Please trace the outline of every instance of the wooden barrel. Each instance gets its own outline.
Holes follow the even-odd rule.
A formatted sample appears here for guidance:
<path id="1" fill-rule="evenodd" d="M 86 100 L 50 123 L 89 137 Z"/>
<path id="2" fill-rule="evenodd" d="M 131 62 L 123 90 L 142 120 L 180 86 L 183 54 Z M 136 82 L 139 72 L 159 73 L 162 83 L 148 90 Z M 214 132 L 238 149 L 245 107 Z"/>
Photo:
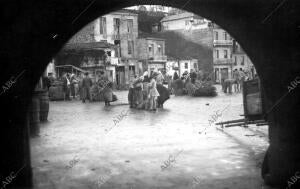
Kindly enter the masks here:
<path id="1" fill-rule="evenodd" d="M 64 100 L 63 86 L 61 85 L 57 85 L 55 86 L 51 86 L 49 89 L 49 96 L 50 100 Z"/>
<path id="2" fill-rule="evenodd" d="M 39 128 L 40 118 L 40 113 L 39 115 L 40 109 L 40 101 L 39 97 L 35 95 L 36 96 L 33 96 L 30 107 L 29 108 L 29 112 L 30 130 L 30 136 L 36 136 L 38 135 L 40 130 Z"/>
<path id="3" fill-rule="evenodd" d="M 45 91 L 41 91 L 39 92 L 40 108 L 40 113 L 39 118 L 41 122 L 43 122 L 47 121 L 49 109 L 49 95 L 47 90 L 43 90 Z"/>

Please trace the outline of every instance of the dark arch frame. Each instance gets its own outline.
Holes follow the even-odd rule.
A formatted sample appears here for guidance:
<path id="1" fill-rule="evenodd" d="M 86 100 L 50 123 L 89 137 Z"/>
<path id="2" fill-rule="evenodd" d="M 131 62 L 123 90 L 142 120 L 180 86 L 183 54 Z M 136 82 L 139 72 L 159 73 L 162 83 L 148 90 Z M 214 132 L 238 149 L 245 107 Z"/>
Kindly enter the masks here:
<path id="1" fill-rule="evenodd" d="M 2 62 L 0 66 L 2 83 L 24 71 L 24 73 L 8 91 L 1 95 L 1 105 L 4 119 L 1 128 L 1 149 L 6 152 L 1 159 L 1 170 L 0 174 L 4 177 L 13 170 L 17 170 L 25 164 L 24 170 L 17 178 L 13 185 L 20 186 L 30 186 L 32 177 L 30 162 L 29 143 L 27 129 L 27 121 L 26 114 L 29 101 L 35 84 L 49 61 L 60 49 L 65 42 L 85 25 L 99 16 L 121 8 L 139 4 L 152 4 L 165 5 L 184 9 L 212 20 L 229 32 L 243 47 L 253 62 L 263 82 L 267 99 L 267 109 L 271 108 L 286 92 L 288 84 L 297 77 L 300 72 L 300 67 L 298 63 L 300 59 L 299 49 L 300 45 L 300 3 L 295 0 L 290 0 L 281 5 L 281 0 L 262 1 L 258 0 L 190 0 L 185 1 L 179 0 L 132 0 L 128 1 L 118 0 L 98 0 L 94 1 L 82 0 L 53 0 L 35 1 L 29 0 L 22 2 L 13 0 L 1 3 L 1 23 L 6 27 L 0 31 L 2 44 L 0 52 Z M 300 167 L 299 162 L 299 137 L 300 130 L 298 126 L 300 121 L 297 113 L 300 108 L 300 103 L 297 97 L 299 90 L 294 90 L 292 94 L 282 100 L 278 106 L 268 116 L 270 124 L 270 143 L 268 163 L 270 167 L 270 172 L 267 181 L 278 184 L 286 183 L 287 179 Z"/>

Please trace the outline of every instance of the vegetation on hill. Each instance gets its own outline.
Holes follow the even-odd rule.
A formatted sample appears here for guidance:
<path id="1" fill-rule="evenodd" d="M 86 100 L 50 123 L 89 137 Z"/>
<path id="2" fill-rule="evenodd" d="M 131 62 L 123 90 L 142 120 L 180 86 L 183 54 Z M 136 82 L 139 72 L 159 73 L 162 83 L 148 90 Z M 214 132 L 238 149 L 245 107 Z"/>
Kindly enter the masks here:
<path id="1" fill-rule="evenodd" d="M 185 59 L 196 59 L 198 60 L 198 64 L 200 69 L 204 70 L 204 72 L 211 72 L 212 70 L 213 58 L 212 49 L 185 39 L 183 36 L 175 32 L 171 31 L 165 31 L 167 32 L 162 32 L 150 34 L 140 33 L 139 36 L 141 37 L 145 36 L 150 37 L 154 37 L 161 38 L 165 39 L 166 46 L 165 49 L 166 55 L 173 58 L 178 59 L 184 60 Z"/>

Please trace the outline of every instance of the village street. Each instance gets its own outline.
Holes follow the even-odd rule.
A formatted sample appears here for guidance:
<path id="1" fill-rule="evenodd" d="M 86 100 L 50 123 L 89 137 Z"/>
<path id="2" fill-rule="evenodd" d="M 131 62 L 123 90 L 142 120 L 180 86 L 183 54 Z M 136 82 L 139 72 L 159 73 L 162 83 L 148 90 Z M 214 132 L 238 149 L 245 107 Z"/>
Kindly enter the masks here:
<path id="1" fill-rule="evenodd" d="M 260 175 L 261 162 L 268 145 L 268 126 L 257 127 L 253 125 L 247 128 L 235 127 L 220 129 L 213 123 L 240 118 L 243 113 L 242 97 L 241 93 L 229 95 L 220 92 L 220 86 L 217 86 L 218 92 L 218 97 L 206 97 L 172 96 L 164 105 L 164 109 L 159 109 L 156 113 L 143 110 L 130 109 L 127 100 L 127 91 L 115 92 L 119 99 L 109 107 L 104 107 L 104 102 L 82 103 L 78 101 L 50 101 L 49 122 L 41 125 L 40 137 L 31 139 L 31 154 L 35 188 L 45 189 L 49 188 L 64 189 L 68 188 L 79 189 L 85 188 L 118 189 L 182 189 L 191 188 L 212 189 L 257 189 L 266 188 Z M 209 121 L 218 111 L 218 116 L 210 126 Z"/>

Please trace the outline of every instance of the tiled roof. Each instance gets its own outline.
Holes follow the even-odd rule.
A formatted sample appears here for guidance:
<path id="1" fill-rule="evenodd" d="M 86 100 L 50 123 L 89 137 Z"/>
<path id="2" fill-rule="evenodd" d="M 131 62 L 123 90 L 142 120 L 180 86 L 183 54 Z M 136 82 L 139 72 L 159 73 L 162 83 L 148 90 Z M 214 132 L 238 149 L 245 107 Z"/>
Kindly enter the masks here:
<path id="1" fill-rule="evenodd" d="M 164 22 L 174 20 L 182 19 L 184 18 L 195 17 L 202 18 L 198 16 L 193 13 L 188 12 L 184 12 L 184 13 L 173 15 L 164 17 L 161 21 L 162 22 Z"/>

